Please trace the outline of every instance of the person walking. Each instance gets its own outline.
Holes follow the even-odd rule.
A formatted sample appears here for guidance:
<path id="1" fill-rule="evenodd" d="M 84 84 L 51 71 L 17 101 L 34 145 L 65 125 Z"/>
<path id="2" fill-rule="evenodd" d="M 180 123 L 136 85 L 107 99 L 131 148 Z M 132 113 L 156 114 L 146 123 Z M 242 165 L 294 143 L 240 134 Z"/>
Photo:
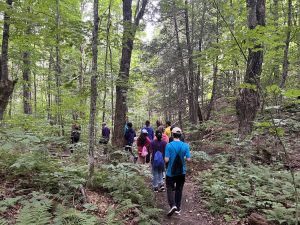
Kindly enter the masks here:
<path id="1" fill-rule="evenodd" d="M 163 180 L 164 164 L 165 148 L 167 144 L 166 142 L 162 140 L 163 133 L 161 131 L 157 130 L 155 133 L 155 140 L 152 141 L 150 145 L 151 160 L 153 179 L 152 183 L 155 192 L 162 191 L 164 191 L 164 182 Z"/>
<path id="2" fill-rule="evenodd" d="M 110 138 L 110 129 L 108 128 L 106 123 L 104 121 L 102 124 L 102 128 L 101 137 L 99 143 L 100 144 L 104 145 L 103 146 L 103 154 L 107 154 L 108 149 L 107 146 L 108 143 Z"/>
<path id="3" fill-rule="evenodd" d="M 151 142 L 154 138 L 154 129 L 150 126 L 150 122 L 148 119 L 145 123 L 145 127 L 144 127 L 140 130 L 146 129 L 148 133 L 148 137 L 150 140 Z"/>
<path id="4" fill-rule="evenodd" d="M 190 161 L 190 150 L 188 144 L 180 141 L 180 139 L 182 132 L 180 128 L 176 127 L 172 129 L 172 133 L 174 140 L 166 145 L 165 157 L 165 161 L 168 165 L 166 175 L 167 197 L 169 205 L 170 205 L 170 209 L 166 215 L 171 216 L 174 212 L 180 215 L 181 209 L 181 203 L 183 187 L 185 182 L 186 166 L 186 161 Z M 175 186 L 175 195 L 173 190 Z"/>
<path id="5" fill-rule="evenodd" d="M 126 128 L 124 137 L 125 141 L 125 146 L 131 146 L 131 148 L 134 142 L 134 138 L 136 137 L 136 133 L 131 122 L 128 122 L 127 124 L 127 128 Z"/>
<path id="6" fill-rule="evenodd" d="M 171 135 L 171 122 L 170 121 L 166 121 L 165 135 L 166 134 L 170 139 Z"/>
<path id="7" fill-rule="evenodd" d="M 148 131 L 146 129 L 142 129 L 141 133 L 137 140 L 138 154 L 138 162 L 142 164 L 145 164 L 146 160 L 147 155 L 149 159 L 149 149 L 151 141 L 150 140 L 147 136 L 148 135 Z"/>

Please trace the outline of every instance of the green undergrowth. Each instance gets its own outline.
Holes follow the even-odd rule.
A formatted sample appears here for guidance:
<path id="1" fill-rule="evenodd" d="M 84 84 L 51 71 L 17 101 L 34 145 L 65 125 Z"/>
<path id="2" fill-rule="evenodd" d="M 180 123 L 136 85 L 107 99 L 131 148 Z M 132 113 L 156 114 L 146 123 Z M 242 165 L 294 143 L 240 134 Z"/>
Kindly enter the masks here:
<path id="1" fill-rule="evenodd" d="M 89 189 L 97 193 L 107 193 L 112 199 L 113 204 L 109 207 L 104 219 L 97 216 L 97 206 L 90 203 L 84 204 L 84 199 L 79 188 L 86 187 L 88 170 L 87 161 L 87 144 L 81 143 L 76 146 L 69 146 L 63 139 L 44 137 L 40 134 L 27 133 L 15 130 L 1 131 L 0 142 L 0 190 L 1 194 L 0 209 L 0 224 L 29 224 L 33 225 L 48 224 L 121 224 L 127 221 L 135 221 L 141 224 L 159 224 L 157 221 L 160 210 L 155 207 L 154 196 L 146 180 L 149 173 L 145 167 L 126 162 L 121 159 L 114 159 L 112 164 L 104 165 L 96 165 L 94 178 Z M 50 154 L 49 149 L 50 144 L 55 147 L 54 151 L 61 151 L 66 148 L 73 147 L 74 152 L 70 157 L 64 158 Z"/>
<path id="2" fill-rule="evenodd" d="M 268 220 L 281 224 L 295 224 L 296 205 L 295 192 L 290 172 L 284 169 L 282 165 L 264 166 L 245 162 L 231 164 L 226 157 L 220 156 L 215 159 L 215 163 L 212 169 L 202 173 L 198 179 L 201 185 L 205 203 L 211 212 L 217 214 L 224 214 L 227 221 L 237 218 L 241 218 L 245 217 L 253 212 L 259 212 L 265 215 Z M 300 173 L 296 172 L 296 180 L 297 188 L 300 189 Z"/>

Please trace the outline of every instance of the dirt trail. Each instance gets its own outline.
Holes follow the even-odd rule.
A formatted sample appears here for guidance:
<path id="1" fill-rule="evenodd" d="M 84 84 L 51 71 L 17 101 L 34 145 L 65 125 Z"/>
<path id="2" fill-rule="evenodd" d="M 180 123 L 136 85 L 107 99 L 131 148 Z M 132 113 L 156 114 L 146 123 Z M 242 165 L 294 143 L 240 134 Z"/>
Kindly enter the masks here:
<path id="1" fill-rule="evenodd" d="M 177 215 L 174 213 L 171 217 L 167 217 L 165 213 L 169 210 L 169 206 L 167 202 L 167 195 L 166 191 L 164 192 L 160 192 L 156 194 L 157 202 L 159 202 L 159 206 L 163 209 L 163 213 L 164 215 L 161 222 L 162 225 L 221 225 L 225 223 L 219 218 L 214 217 L 203 207 L 196 184 L 189 180 L 191 177 L 187 177 L 184 187 L 183 191 L 181 211 L 181 215 Z"/>

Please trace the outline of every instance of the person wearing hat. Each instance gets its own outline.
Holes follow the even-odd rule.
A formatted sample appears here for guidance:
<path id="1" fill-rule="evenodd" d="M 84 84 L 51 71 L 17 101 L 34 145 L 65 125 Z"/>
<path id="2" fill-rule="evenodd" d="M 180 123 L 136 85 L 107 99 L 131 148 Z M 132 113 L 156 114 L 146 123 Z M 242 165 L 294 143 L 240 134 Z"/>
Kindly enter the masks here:
<path id="1" fill-rule="evenodd" d="M 146 129 L 142 129 L 141 132 L 141 133 L 137 140 L 138 154 L 138 162 L 142 164 L 145 164 L 147 155 L 146 157 L 142 155 L 143 149 L 145 146 L 147 149 L 148 155 L 149 153 L 149 149 L 151 141 L 150 140 L 148 137 L 148 131 Z"/>
<path id="2" fill-rule="evenodd" d="M 168 202 L 170 206 L 170 209 L 167 214 L 170 217 L 173 213 L 180 214 L 181 210 L 181 202 L 183 187 L 185 182 L 186 166 L 186 161 L 190 161 L 190 150 L 188 144 L 181 141 L 180 140 L 182 133 L 181 129 L 178 127 L 172 128 L 172 133 L 174 140 L 167 144 L 165 154 L 165 161 L 168 165 L 166 174 L 166 178 L 167 194 Z M 175 194 L 173 190 L 175 186 Z"/>

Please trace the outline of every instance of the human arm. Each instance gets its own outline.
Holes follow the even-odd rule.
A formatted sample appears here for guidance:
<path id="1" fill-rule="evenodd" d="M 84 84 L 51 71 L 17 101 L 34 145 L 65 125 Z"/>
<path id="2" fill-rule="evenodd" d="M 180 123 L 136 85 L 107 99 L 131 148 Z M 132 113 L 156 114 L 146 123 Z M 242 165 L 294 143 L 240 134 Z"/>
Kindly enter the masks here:
<path id="1" fill-rule="evenodd" d="M 170 154 L 169 145 L 166 145 L 165 152 L 165 162 L 168 163 L 170 158 Z"/>

